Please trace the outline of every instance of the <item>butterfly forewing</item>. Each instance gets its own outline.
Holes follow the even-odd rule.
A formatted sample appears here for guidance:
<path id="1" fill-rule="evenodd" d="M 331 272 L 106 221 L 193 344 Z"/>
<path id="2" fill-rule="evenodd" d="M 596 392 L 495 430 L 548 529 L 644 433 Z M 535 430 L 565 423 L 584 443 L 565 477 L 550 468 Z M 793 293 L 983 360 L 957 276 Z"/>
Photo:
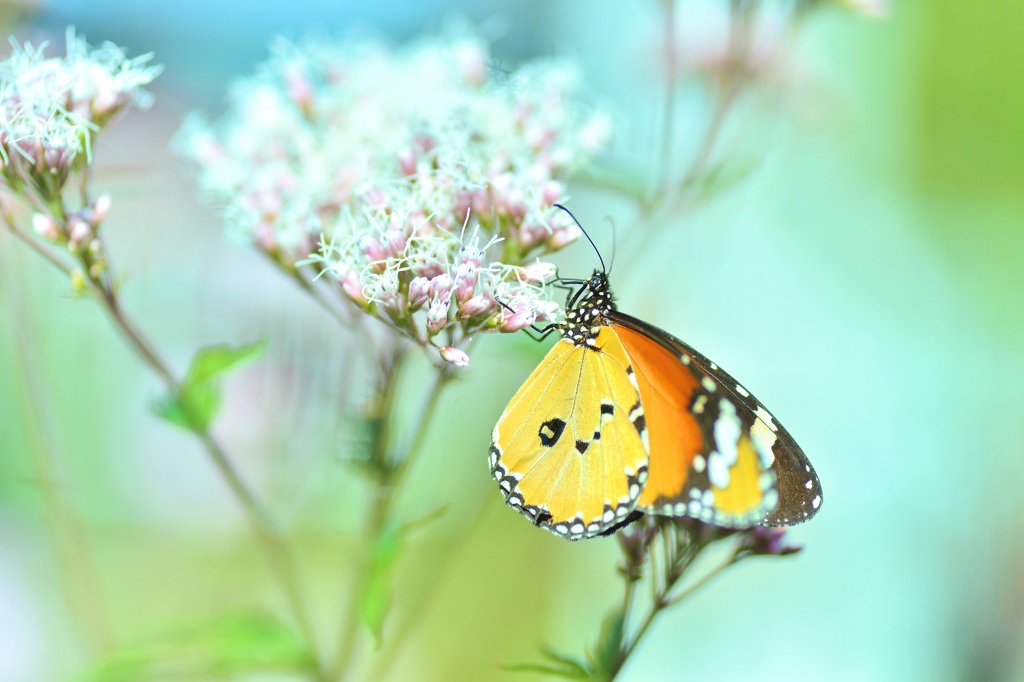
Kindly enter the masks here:
<path id="1" fill-rule="evenodd" d="M 610 327 L 617 332 L 633 364 L 647 417 L 651 456 L 648 484 L 638 503 L 638 509 L 655 514 L 692 517 L 721 526 L 741 528 L 756 525 L 792 525 L 810 519 L 822 504 L 821 487 L 815 472 L 800 447 L 754 396 L 714 363 L 669 333 L 628 315 L 614 311 L 609 314 Z"/>
<path id="2" fill-rule="evenodd" d="M 506 502 L 540 526 L 573 540 L 601 534 L 622 523 L 633 509 L 647 478 L 648 454 L 643 410 L 627 353 L 610 327 L 599 332 L 593 346 L 579 345 L 565 339 L 557 343 L 509 403 L 492 433 L 491 470 L 506 497 Z"/>

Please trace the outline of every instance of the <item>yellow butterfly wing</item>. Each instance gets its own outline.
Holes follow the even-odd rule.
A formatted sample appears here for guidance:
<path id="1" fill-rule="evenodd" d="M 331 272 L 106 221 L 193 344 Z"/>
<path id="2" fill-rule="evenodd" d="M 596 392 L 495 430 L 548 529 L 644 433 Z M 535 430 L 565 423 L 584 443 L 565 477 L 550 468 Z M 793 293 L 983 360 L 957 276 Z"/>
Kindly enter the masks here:
<path id="1" fill-rule="evenodd" d="M 489 461 L 493 477 L 498 481 L 507 503 L 536 524 L 564 537 L 575 540 L 600 535 L 620 525 L 633 510 L 647 479 L 648 453 L 646 422 L 630 360 L 617 335 L 605 326 L 590 345 L 576 344 L 564 338 L 556 344 L 512 399 L 493 430 Z"/>

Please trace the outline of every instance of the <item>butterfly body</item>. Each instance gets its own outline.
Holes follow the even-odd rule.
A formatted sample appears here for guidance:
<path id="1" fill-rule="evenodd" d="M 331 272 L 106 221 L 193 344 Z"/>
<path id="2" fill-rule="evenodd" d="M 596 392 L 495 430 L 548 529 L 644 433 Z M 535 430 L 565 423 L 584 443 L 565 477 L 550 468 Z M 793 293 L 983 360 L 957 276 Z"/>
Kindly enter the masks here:
<path id="1" fill-rule="evenodd" d="M 789 434 L 749 392 L 716 365 L 671 334 L 617 311 L 605 272 L 597 271 L 569 298 L 565 321 L 556 326 L 562 337 L 512 399 L 493 430 L 489 464 L 508 504 L 539 526 L 572 540 L 607 534 L 637 517 L 638 513 L 691 518 L 726 528 L 747 528 L 757 525 L 794 525 L 815 515 L 822 501 L 820 484 L 805 455 Z"/>

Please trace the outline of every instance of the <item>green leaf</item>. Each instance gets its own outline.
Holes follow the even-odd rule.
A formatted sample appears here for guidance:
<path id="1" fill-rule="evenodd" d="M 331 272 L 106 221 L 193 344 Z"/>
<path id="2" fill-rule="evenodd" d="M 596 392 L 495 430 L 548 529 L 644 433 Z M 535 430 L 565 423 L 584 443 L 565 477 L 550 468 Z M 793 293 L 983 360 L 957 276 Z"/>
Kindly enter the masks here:
<path id="1" fill-rule="evenodd" d="M 101 659 L 78 679 L 82 682 L 140 682 L 158 679 L 229 679 L 243 673 L 263 671 L 307 673 L 314 669 L 314 662 L 297 637 L 287 626 L 273 616 L 263 613 L 249 613 L 222 617 L 210 622 L 162 635 L 141 643 L 125 647 Z"/>
<path id="2" fill-rule="evenodd" d="M 623 651 L 623 640 L 625 621 L 624 610 L 620 607 L 611 612 L 604 618 L 594 651 L 586 653 L 593 676 L 598 679 L 607 679 L 610 673 L 618 664 Z"/>
<path id="3" fill-rule="evenodd" d="M 594 678 L 591 672 L 583 662 L 561 653 L 548 647 L 541 647 L 541 652 L 544 657 L 550 659 L 555 665 L 544 663 L 501 664 L 499 668 L 507 671 L 518 672 L 534 672 L 571 679 L 590 680 Z"/>
<path id="4" fill-rule="evenodd" d="M 381 645 L 383 637 L 383 625 L 393 600 L 393 591 L 392 586 L 394 569 L 406 539 L 411 533 L 440 518 L 447 509 L 443 506 L 427 514 L 395 528 L 384 530 L 376 539 L 371 555 L 371 560 L 367 576 L 359 602 L 359 612 L 362 621 L 371 632 L 378 647 Z"/>
<path id="5" fill-rule="evenodd" d="M 229 370 L 256 359 L 265 352 L 266 342 L 260 341 L 254 343 L 236 347 L 221 345 L 203 347 L 196 352 L 185 378 L 179 387 L 177 394 L 168 394 L 158 399 L 152 408 L 155 414 L 178 426 L 201 434 L 206 433 L 220 407 L 221 395 L 219 386 L 215 379 Z"/>
<path id="6" fill-rule="evenodd" d="M 592 679 L 590 675 L 584 670 L 580 670 L 570 667 L 558 667 L 550 665 L 537 663 L 533 664 L 529 663 L 522 663 L 520 664 L 500 664 L 499 669 L 511 672 L 533 672 L 558 677 L 570 679 Z"/>
<path id="7" fill-rule="evenodd" d="M 207 383 L 214 377 L 248 362 L 254 361 L 263 355 L 267 345 L 265 341 L 259 341 L 240 346 L 230 346 L 226 344 L 207 346 L 199 349 L 194 357 L 185 379 L 185 384 L 196 384 Z"/>
<path id="8" fill-rule="evenodd" d="M 382 642 L 383 624 L 393 600 L 392 579 L 393 571 L 403 543 L 403 534 L 399 528 L 383 531 L 378 537 L 372 550 L 371 561 L 367 577 L 359 603 L 359 609 L 361 620 L 371 632 L 378 648 Z"/>

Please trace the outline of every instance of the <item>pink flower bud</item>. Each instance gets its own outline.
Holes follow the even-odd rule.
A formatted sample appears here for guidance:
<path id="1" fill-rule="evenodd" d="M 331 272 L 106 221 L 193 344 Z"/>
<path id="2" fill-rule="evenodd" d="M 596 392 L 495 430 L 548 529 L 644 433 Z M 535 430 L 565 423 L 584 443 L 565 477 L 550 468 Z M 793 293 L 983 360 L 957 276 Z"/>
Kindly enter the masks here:
<path id="1" fill-rule="evenodd" d="M 478 278 L 478 269 L 474 264 L 462 262 L 457 264 L 454 268 L 454 286 L 456 299 L 460 304 L 473 296 Z"/>
<path id="2" fill-rule="evenodd" d="M 441 273 L 430 280 L 430 293 L 431 297 L 437 300 L 441 300 L 448 301 L 451 297 L 454 286 L 454 282 L 452 277 L 446 273 Z"/>
<path id="3" fill-rule="evenodd" d="M 543 225 L 534 224 L 523 225 L 519 231 L 518 236 L 518 243 L 524 249 L 528 250 L 549 239 L 551 235 L 550 231 Z"/>
<path id="4" fill-rule="evenodd" d="M 109 194 L 102 194 L 93 202 L 92 209 L 92 222 L 96 227 L 104 221 L 108 214 L 112 204 L 112 200 Z"/>
<path id="5" fill-rule="evenodd" d="M 287 78 L 286 87 L 290 97 L 297 107 L 308 115 L 312 110 L 312 106 L 314 91 L 313 85 L 304 74 L 294 73 Z"/>
<path id="6" fill-rule="evenodd" d="M 521 330 L 533 324 L 536 319 L 536 315 L 532 310 L 524 309 L 514 313 L 505 310 L 501 318 L 498 323 L 498 329 L 503 332 L 512 332 Z"/>
<path id="7" fill-rule="evenodd" d="M 362 251 L 367 260 L 373 263 L 380 262 L 386 260 L 387 255 L 379 241 L 368 235 L 363 237 L 361 241 Z"/>
<path id="8" fill-rule="evenodd" d="M 446 346 L 439 349 L 440 356 L 446 361 L 458 367 L 466 367 L 469 363 L 469 357 L 465 352 L 458 348 L 451 346 Z"/>
<path id="9" fill-rule="evenodd" d="M 457 48 L 456 59 L 459 70 L 466 84 L 473 86 L 481 86 L 486 82 L 487 74 L 486 54 L 479 44 L 471 42 L 465 42 Z"/>
<path id="10" fill-rule="evenodd" d="M 411 147 L 406 147 L 398 152 L 398 162 L 400 170 L 403 175 L 408 176 L 415 174 L 417 169 L 418 156 L 415 150 Z"/>
<path id="11" fill-rule="evenodd" d="M 409 305 L 412 310 L 417 310 L 426 304 L 429 294 L 430 281 L 425 277 L 420 276 L 412 279 L 409 286 Z"/>
<path id="12" fill-rule="evenodd" d="M 481 295 L 470 298 L 460 305 L 458 309 L 458 314 L 460 318 L 466 319 L 483 317 L 486 315 L 496 311 L 497 305 L 495 301 L 489 299 Z"/>
<path id="13" fill-rule="evenodd" d="M 543 186 L 541 193 L 541 198 L 544 204 L 550 206 L 558 202 L 563 197 L 564 191 L 564 187 L 559 181 L 549 180 Z"/>
<path id="14" fill-rule="evenodd" d="M 71 215 L 68 220 L 68 232 L 70 240 L 77 243 L 83 243 L 91 237 L 92 233 L 92 229 L 90 224 L 77 215 Z"/>
<path id="15" fill-rule="evenodd" d="M 397 257 L 404 253 L 407 242 L 405 235 L 401 230 L 395 229 L 388 232 L 387 238 L 388 256 Z"/>
<path id="16" fill-rule="evenodd" d="M 556 273 L 556 268 L 553 264 L 545 262 L 535 262 L 522 267 L 519 272 L 521 279 L 525 282 L 542 284 L 548 282 Z"/>
<path id="17" fill-rule="evenodd" d="M 577 241 L 581 234 L 579 228 L 574 224 L 556 228 L 548 239 L 547 244 L 552 251 L 556 251 Z"/>
<path id="18" fill-rule="evenodd" d="M 444 300 L 434 299 L 431 303 L 426 316 L 426 324 L 428 332 L 432 335 L 436 334 L 444 328 L 448 322 L 448 314 L 450 306 L 450 301 L 446 299 Z"/>
<path id="19" fill-rule="evenodd" d="M 528 209 L 523 192 L 519 189 L 512 189 L 504 198 L 502 206 L 510 217 L 517 221 L 522 219 L 525 215 Z"/>
<path id="20" fill-rule="evenodd" d="M 339 279 L 343 290 L 350 299 L 358 305 L 362 307 L 367 304 L 367 300 L 363 292 L 362 284 L 354 270 L 347 270 Z"/>
<path id="21" fill-rule="evenodd" d="M 40 214 L 34 214 L 32 220 L 32 224 L 36 233 L 51 242 L 57 242 L 60 238 L 60 230 L 56 221 L 51 217 Z"/>
<path id="22" fill-rule="evenodd" d="M 388 198 L 384 191 L 378 187 L 371 187 L 362 194 L 362 200 L 369 206 L 374 207 L 385 206 L 388 202 Z"/>

